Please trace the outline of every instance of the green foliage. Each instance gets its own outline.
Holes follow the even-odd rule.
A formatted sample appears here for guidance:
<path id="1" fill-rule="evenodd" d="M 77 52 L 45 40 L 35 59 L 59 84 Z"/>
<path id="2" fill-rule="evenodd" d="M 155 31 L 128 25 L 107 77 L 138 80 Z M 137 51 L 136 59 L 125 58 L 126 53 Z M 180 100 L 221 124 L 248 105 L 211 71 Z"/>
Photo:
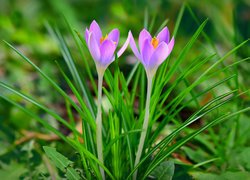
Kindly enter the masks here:
<path id="1" fill-rule="evenodd" d="M 160 180 L 171 180 L 174 174 L 174 163 L 171 161 L 166 161 L 162 162 L 159 166 L 154 169 L 150 175 L 150 176 L 154 176 L 152 177 Z"/>
<path id="2" fill-rule="evenodd" d="M 57 168 L 58 168 L 65 173 L 65 176 L 70 180 L 77 180 L 81 179 L 79 175 L 76 171 L 76 170 L 71 167 L 73 163 L 72 161 L 71 161 L 67 158 L 58 152 L 57 152 L 55 148 L 51 148 L 51 147 L 44 146 L 43 148 L 46 154 L 53 162 Z"/>
<path id="3" fill-rule="evenodd" d="M 23 164 L 20 164 L 16 162 L 12 162 L 9 164 L 3 164 L 1 163 L 2 168 L 0 170 L 0 177 L 4 178 L 5 179 L 19 179 L 20 176 L 24 174 L 27 170 Z"/>
<path id="4" fill-rule="evenodd" d="M 214 180 L 231 180 L 235 179 L 244 180 L 248 180 L 250 176 L 250 173 L 248 172 L 225 172 L 220 175 L 218 175 L 210 173 L 206 173 L 194 172 L 196 173 L 192 173 L 193 178 L 201 180 L 213 179 Z"/>

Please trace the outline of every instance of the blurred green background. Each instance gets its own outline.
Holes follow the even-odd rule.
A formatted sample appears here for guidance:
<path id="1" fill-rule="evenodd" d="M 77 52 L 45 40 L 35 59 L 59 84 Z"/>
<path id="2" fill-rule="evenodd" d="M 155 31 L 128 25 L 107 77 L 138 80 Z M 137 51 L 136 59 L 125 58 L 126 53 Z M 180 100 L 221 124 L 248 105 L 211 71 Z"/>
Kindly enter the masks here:
<path id="1" fill-rule="evenodd" d="M 162 0 L 148 1 L 124 0 L 120 1 L 98 0 L 0 0 L 0 39 L 8 42 L 12 44 L 16 47 L 56 81 L 67 91 L 67 88 L 63 81 L 59 71 L 55 63 L 55 60 L 62 64 L 63 58 L 57 45 L 45 25 L 49 23 L 60 30 L 64 36 L 68 44 L 78 66 L 78 69 L 82 69 L 82 77 L 87 73 L 84 70 L 84 64 L 80 57 L 69 33 L 64 20 L 64 16 L 79 33 L 83 36 L 85 28 L 95 19 L 106 33 L 115 27 L 119 28 L 121 36 L 121 42 L 125 41 L 128 31 L 131 30 L 136 38 L 141 30 L 146 24 L 150 28 L 151 22 L 155 22 L 151 33 L 156 33 L 157 29 L 164 21 L 168 21 L 167 25 L 171 33 L 173 33 L 178 14 L 184 2 L 187 6 L 176 38 L 176 44 L 173 53 L 173 60 L 183 48 L 195 31 L 201 22 L 208 18 L 209 22 L 206 26 L 205 31 L 211 42 L 209 42 L 202 36 L 197 43 L 182 66 L 189 64 L 191 60 L 199 55 L 214 52 L 213 44 L 219 55 L 223 55 L 238 44 L 250 37 L 250 2 L 246 0 L 202 0 L 204 1 L 190 0 L 185 1 L 179 0 Z M 7 169 L 10 173 L 13 169 L 21 170 L 17 173 L 22 174 L 26 172 L 27 166 L 26 157 L 31 156 L 30 165 L 28 168 L 37 168 L 43 156 L 38 147 L 33 150 L 33 141 L 18 145 L 14 144 L 17 140 L 24 136 L 26 130 L 31 130 L 35 132 L 46 132 L 46 130 L 26 115 L 0 98 L 0 167 L 8 167 L 6 164 L 12 164 Z M 30 94 L 37 99 L 50 107 L 55 109 L 63 114 L 63 101 L 53 90 L 51 86 L 43 79 L 25 62 L 1 41 L 0 44 L 0 81 L 10 84 L 25 93 Z M 250 67 L 249 60 L 240 64 L 237 68 L 239 74 L 240 92 L 250 88 Z M 125 74 L 128 73 L 135 61 L 131 56 L 131 52 L 129 49 L 119 61 L 120 67 Z M 226 63 L 232 63 L 239 59 L 247 58 L 250 54 L 249 43 L 237 52 L 237 58 L 230 57 Z M 51 119 L 34 107 L 30 107 L 35 112 L 53 123 L 53 119 Z M 246 95 L 241 105 L 249 106 L 250 102 L 249 95 Z M 91 59 L 89 62 L 95 75 L 95 67 Z M 42 145 L 46 144 L 46 141 L 41 140 L 38 144 Z M 249 132 L 246 132 L 247 139 L 244 141 L 249 141 Z M 27 103 L 16 97 L 18 101 L 24 104 Z M 144 20 L 148 16 L 148 23 Z M 17 163 L 23 162 L 23 166 Z M 194 14 L 190 13 L 189 7 Z M 250 146 L 249 142 L 244 145 Z M 39 172 L 39 170 L 33 172 L 33 173 Z M 36 177 L 34 174 L 30 177 Z M 55 122 L 55 126 L 59 126 Z M 246 126 L 250 126 L 250 122 Z M 4 172 L 0 170 L 0 174 Z M 247 157 L 250 157 L 249 152 Z"/>
<path id="2" fill-rule="evenodd" d="M 209 17 L 209 22 L 205 30 L 209 37 L 215 45 L 219 54 L 223 54 L 233 47 L 249 37 L 250 32 L 249 27 L 249 1 L 245 0 L 203 0 L 202 2 L 194 0 L 184 1 L 178 0 L 134 1 L 105 1 L 91 0 L 87 1 L 73 0 L 46 0 L 42 1 L 34 0 L 1 0 L 0 9 L 0 38 L 17 46 L 21 49 L 24 54 L 32 59 L 41 66 L 53 66 L 53 60 L 59 60 L 61 57 L 56 44 L 48 33 L 45 24 L 49 23 L 59 28 L 67 36 L 67 30 L 65 27 L 64 16 L 69 20 L 71 24 L 79 33 L 83 34 L 86 27 L 95 19 L 106 33 L 114 27 L 119 27 L 123 42 L 127 35 L 128 29 L 133 31 L 135 38 L 145 24 L 145 11 L 148 17 L 148 27 L 151 21 L 155 22 L 151 32 L 155 33 L 161 23 L 167 20 L 167 25 L 172 33 L 179 12 L 182 4 L 185 3 L 192 9 L 199 23 Z M 197 22 L 186 8 L 176 40 L 179 41 L 174 53 L 177 53 L 195 31 L 198 26 Z M 28 68 L 23 63 L 19 63 L 13 53 L 1 42 L 0 51 L 1 79 L 8 75 L 15 76 L 10 70 L 13 72 L 12 66 L 24 66 L 23 68 Z M 243 47 L 239 52 L 243 58 L 249 56 L 249 49 Z M 16 75 L 18 71 L 25 73 L 22 68 L 18 68 L 13 67 Z M 240 71 L 247 71 L 249 66 L 242 66 Z M 198 49 L 194 48 L 197 52 L 202 49 L 197 45 Z M 195 52 L 190 57 L 190 59 L 198 54 Z M 245 78 L 245 82 L 249 84 L 249 78 Z M 22 78 L 18 78 L 17 81 L 22 80 Z M 207 46 L 206 50 L 211 47 Z M 51 71 L 55 70 L 46 68 Z"/>

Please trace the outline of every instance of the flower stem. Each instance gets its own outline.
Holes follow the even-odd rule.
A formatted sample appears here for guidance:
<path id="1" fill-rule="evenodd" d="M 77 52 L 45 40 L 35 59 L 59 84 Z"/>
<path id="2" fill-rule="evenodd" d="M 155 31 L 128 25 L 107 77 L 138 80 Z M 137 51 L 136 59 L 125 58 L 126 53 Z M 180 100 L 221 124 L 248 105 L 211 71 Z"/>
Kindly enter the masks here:
<path id="1" fill-rule="evenodd" d="M 147 81 L 148 79 L 147 88 L 147 95 L 146 102 L 145 113 L 143 125 L 141 134 L 138 149 L 136 154 L 136 158 L 134 166 L 135 166 L 139 163 L 142 153 L 147 132 L 149 121 L 149 114 L 150 102 L 150 98 L 152 86 L 152 80 L 154 73 L 147 73 Z M 138 170 L 136 170 L 133 176 L 133 180 L 136 180 L 137 176 L 137 174 Z"/>
<path id="2" fill-rule="evenodd" d="M 102 69 L 98 69 L 97 67 L 98 77 L 98 99 L 97 108 L 96 125 L 97 126 L 96 133 L 97 151 L 99 161 L 103 164 L 104 163 L 103 158 L 103 151 L 102 134 L 102 114 L 101 110 L 102 94 L 102 87 L 104 71 Z M 99 167 L 101 174 L 103 180 L 105 180 L 105 176 L 103 168 Z"/>

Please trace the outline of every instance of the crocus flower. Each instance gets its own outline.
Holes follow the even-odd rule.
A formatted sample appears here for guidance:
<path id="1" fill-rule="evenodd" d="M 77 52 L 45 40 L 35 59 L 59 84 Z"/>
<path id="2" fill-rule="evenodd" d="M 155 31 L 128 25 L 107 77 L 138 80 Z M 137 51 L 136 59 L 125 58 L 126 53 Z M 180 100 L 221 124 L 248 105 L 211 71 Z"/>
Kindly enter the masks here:
<path id="1" fill-rule="evenodd" d="M 97 105 L 96 126 L 96 133 L 97 153 L 99 161 L 103 164 L 104 163 L 103 159 L 102 134 L 102 114 L 101 110 L 102 92 L 102 85 L 104 73 L 109 64 L 111 64 L 115 59 L 115 51 L 119 42 L 119 31 L 118 29 L 114 29 L 108 34 L 104 36 L 103 35 L 101 30 L 99 26 L 96 22 L 97 21 L 93 21 L 91 24 L 89 29 L 86 28 L 85 35 L 85 39 L 91 55 L 93 58 L 95 62 L 98 75 L 98 101 Z M 123 52 L 124 52 L 128 45 L 130 40 L 129 35 L 126 41 L 122 47 L 117 53 L 117 57 L 120 57 Z M 102 175 L 102 179 L 105 180 L 105 176 L 104 169 L 100 167 L 99 167 L 101 175 Z"/>
<path id="2" fill-rule="evenodd" d="M 131 32 L 129 32 L 130 45 L 132 50 L 137 58 L 139 59 L 145 68 L 147 76 L 148 81 L 147 86 L 147 95 L 145 109 L 144 122 L 143 120 L 142 130 L 138 147 L 136 155 L 135 164 L 134 164 L 136 167 L 140 160 L 142 153 L 147 132 L 148 129 L 149 119 L 150 98 L 152 86 L 152 80 L 155 73 L 160 64 L 168 57 L 172 50 L 174 45 L 174 38 L 172 38 L 170 42 L 169 40 L 170 40 L 169 32 L 167 27 L 164 27 L 161 31 L 157 36 L 152 38 L 152 37 L 148 31 L 144 29 L 140 32 L 139 39 L 139 51 L 136 45 L 135 41 Z M 136 180 L 137 178 L 137 173 L 138 171 L 136 170 L 133 175 L 133 179 Z"/>
<path id="3" fill-rule="evenodd" d="M 174 45 L 174 38 L 170 39 L 169 31 L 167 27 L 164 27 L 159 33 L 156 37 L 152 37 L 149 32 L 145 29 L 142 30 L 139 35 L 139 51 L 136 45 L 135 41 L 131 32 L 130 31 L 129 37 L 130 35 L 130 45 L 132 50 L 135 55 L 141 62 L 144 66 L 147 72 L 155 72 L 161 63 L 168 57 L 172 50 Z"/>
<path id="4" fill-rule="evenodd" d="M 113 29 L 109 34 L 103 35 L 101 30 L 99 26 L 95 20 L 91 23 L 89 30 L 88 28 L 86 28 L 85 35 L 85 39 L 91 55 L 95 61 L 97 66 L 105 68 L 115 60 L 115 51 L 119 42 L 119 38 L 120 34 L 118 29 Z M 121 55 L 125 50 L 128 45 L 129 41 L 128 39 L 124 44 L 122 48 L 118 51 L 117 56 L 120 57 Z"/>

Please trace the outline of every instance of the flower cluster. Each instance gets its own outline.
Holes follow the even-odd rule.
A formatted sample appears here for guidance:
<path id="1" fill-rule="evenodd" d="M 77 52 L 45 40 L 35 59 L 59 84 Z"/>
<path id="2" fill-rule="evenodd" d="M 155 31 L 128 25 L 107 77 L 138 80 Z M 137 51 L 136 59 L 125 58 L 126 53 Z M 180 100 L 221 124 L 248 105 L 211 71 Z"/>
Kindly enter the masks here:
<path id="1" fill-rule="evenodd" d="M 144 120 L 141 134 L 135 161 L 134 166 L 138 165 L 142 152 L 143 148 L 148 127 L 149 119 L 149 111 L 151 88 L 152 82 L 152 78 L 160 64 L 168 57 L 172 50 L 174 45 L 174 38 L 170 39 L 168 28 L 164 27 L 161 31 L 156 37 L 152 37 L 148 31 L 144 29 L 140 32 L 139 39 L 139 49 L 137 46 L 133 37 L 132 33 L 129 31 L 127 40 L 119 51 L 115 54 L 119 41 L 120 34 L 118 29 L 114 29 L 107 35 L 103 36 L 102 32 L 98 24 L 94 20 L 91 24 L 89 29 L 86 28 L 85 35 L 85 39 L 89 50 L 91 55 L 95 62 L 98 75 L 98 99 L 96 121 L 96 133 L 97 153 L 100 163 L 104 164 L 103 160 L 102 139 L 102 126 L 101 105 L 102 87 L 103 76 L 106 69 L 116 58 L 121 56 L 129 44 L 132 50 L 135 55 L 141 62 L 145 68 L 147 74 L 148 82 L 147 95 Z M 103 169 L 99 166 L 102 179 L 105 179 L 105 174 Z M 133 179 L 136 179 L 137 175 L 137 171 L 133 174 Z"/>
<path id="2" fill-rule="evenodd" d="M 170 41 L 170 36 L 168 28 L 164 27 L 161 31 L 156 37 L 152 37 L 149 32 L 145 29 L 142 30 L 139 35 L 139 49 L 136 44 L 133 36 L 131 32 L 129 32 L 128 37 L 122 48 L 117 52 L 117 57 L 120 57 L 130 43 L 130 46 L 137 59 L 139 59 L 145 68 L 147 72 L 155 72 L 161 63 L 168 57 L 172 50 L 174 45 L 174 37 Z M 103 35 L 101 30 L 99 26 L 95 20 L 91 24 L 89 29 L 86 28 L 85 35 L 85 39 L 90 52 L 97 66 L 100 67 L 100 66 L 106 69 L 115 59 L 115 51 L 117 47 L 119 42 L 119 38 L 120 34 L 118 29 L 113 29 L 109 34 Z"/>

